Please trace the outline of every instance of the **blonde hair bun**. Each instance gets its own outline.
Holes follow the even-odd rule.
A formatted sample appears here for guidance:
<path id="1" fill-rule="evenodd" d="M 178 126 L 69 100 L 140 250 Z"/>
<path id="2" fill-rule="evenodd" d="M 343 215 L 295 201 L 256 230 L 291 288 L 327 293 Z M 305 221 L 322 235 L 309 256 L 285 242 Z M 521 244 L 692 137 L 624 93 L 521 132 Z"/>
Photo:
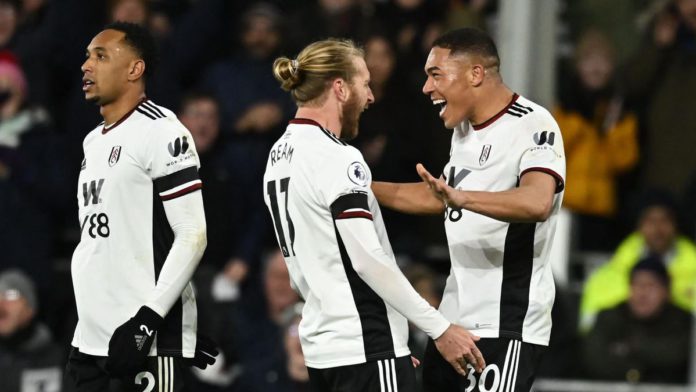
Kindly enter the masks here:
<path id="1" fill-rule="evenodd" d="M 281 88 L 286 91 L 291 91 L 301 83 L 299 64 L 297 60 L 292 60 L 286 57 L 280 57 L 275 60 L 273 66 L 273 73 L 275 77 L 281 84 Z"/>

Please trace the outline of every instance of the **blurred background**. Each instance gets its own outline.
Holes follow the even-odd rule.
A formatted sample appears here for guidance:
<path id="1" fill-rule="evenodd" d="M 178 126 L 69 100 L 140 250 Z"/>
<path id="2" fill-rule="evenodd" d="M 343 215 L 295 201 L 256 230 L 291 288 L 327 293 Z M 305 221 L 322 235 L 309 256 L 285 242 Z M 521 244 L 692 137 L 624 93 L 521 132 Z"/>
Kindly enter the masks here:
<path id="1" fill-rule="evenodd" d="M 515 91 L 551 109 L 561 128 L 566 148 L 567 186 L 552 259 L 557 286 L 552 339 L 535 387 L 537 391 L 694 391 L 692 328 L 696 282 L 696 71 L 696 0 L 112 0 L 0 0 L 0 391 L 70 391 L 63 383 L 63 369 L 76 320 L 70 273 L 70 256 L 79 239 L 76 192 L 84 136 L 101 121 L 97 107 L 83 101 L 80 67 L 87 44 L 105 23 L 119 19 L 148 25 L 160 43 L 160 63 L 147 88 L 149 98 L 173 110 L 192 133 L 201 159 L 209 245 L 195 277 L 201 329 L 219 343 L 223 355 L 214 368 L 186 375 L 193 391 L 306 391 L 307 373 L 296 333 L 302 306 L 289 286 L 287 270 L 278 249 L 260 191 L 268 147 L 281 134 L 296 108 L 272 76 L 271 64 L 278 55 L 293 57 L 309 42 L 328 37 L 351 37 L 364 47 L 376 102 L 361 116 L 360 135 L 354 142 L 371 166 L 374 180 L 418 181 L 414 164 L 421 162 L 437 173 L 448 160 L 450 136 L 421 88 L 425 78 L 422 68 L 433 39 L 449 29 L 472 26 L 487 30 L 498 43 L 504 79 Z M 437 306 L 450 265 L 441 217 L 412 217 L 384 211 L 385 221 L 400 265 L 414 286 L 432 304 Z M 414 329 L 411 336 L 413 353 L 420 357 L 427 337 Z"/>

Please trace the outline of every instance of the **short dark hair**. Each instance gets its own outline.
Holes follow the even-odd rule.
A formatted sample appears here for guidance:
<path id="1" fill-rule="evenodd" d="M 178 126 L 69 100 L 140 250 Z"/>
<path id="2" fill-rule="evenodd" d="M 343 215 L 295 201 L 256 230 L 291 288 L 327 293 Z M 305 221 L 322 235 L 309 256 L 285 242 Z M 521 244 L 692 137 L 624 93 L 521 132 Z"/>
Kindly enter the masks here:
<path id="1" fill-rule="evenodd" d="M 630 272 L 630 282 L 632 283 L 637 272 L 642 271 L 647 271 L 652 273 L 665 287 L 670 288 L 670 276 L 662 258 L 656 255 L 648 255 L 638 261 L 632 268 Z"/>
<path id="2" fill-rule="evenodd" d="M 157 45 L 155 39 L 148 29 L 138 24 L 120 21 L 116 21 L 105 26 L 103 30 L 115 30 L 125 33 L 124 39 L 127 43 L 145 63 L 145 76 L 152 75 L 157 66 L 158 60 Z"/>
<path id="3" fill-rule="evenodd" d="M 461 29 L 452 30 L 442 35 L 433 42 L 433 47 L 438 47 L 446 49 L 450 49 L 452 54 L 459 53 L 466 53 L 473 54 L 494 59 L 494 63 L 490 66 L 500 67 L 500 60 L 496 45 L 490 36 L 484 31 L 474 28 L 459 28 Z"/>

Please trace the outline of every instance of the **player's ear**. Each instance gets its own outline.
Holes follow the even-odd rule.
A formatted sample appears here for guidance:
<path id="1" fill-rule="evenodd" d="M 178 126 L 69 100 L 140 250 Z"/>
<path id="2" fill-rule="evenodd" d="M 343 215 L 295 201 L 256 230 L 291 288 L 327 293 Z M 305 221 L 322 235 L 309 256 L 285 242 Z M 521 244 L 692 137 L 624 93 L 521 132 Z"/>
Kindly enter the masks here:
<path id="1" fill-rule="evenodd" d="M 344 79 L 340 78 L 336 78 L 332 84 L 332 89 L 334 93 L 339 101 L 343 102 L 347 101 L 350 92 L 347 83 Z"/>
<path id="2" fill-rule="evenodd" d="M 142 59 L 138 59 L 132 61 L 130 65 L 129 74 L 129 81 L 136 81 L 144 76 L 145 68 L 146 67 L 145 63 Z"/>
<path id="3" fill-rule="evenodd" d="M 470 73 L 469 75 L 471 84 L 476 87 L 478 87 L 483 81 L 485 77 L 485 68 L 480 64 L 473 64 L 471 67 Z"/>

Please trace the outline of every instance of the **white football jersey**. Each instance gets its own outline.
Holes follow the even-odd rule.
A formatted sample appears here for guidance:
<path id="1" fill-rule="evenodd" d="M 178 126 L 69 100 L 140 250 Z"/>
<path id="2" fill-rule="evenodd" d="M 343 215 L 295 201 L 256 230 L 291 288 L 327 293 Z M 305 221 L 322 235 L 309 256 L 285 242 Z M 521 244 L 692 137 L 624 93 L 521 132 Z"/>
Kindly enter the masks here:
<path id="1" fill-rule="evenodd" d="M 482 337 L 504 337 L 518 339 L 533 344 L 548 345 L 551 328 L 551 309 L 556 296 L 549 255 L 564 189 L 565 163 L 563 142 L 558 125 L 546 109 L 516 94 L 509 105 L 497 115 L 483 124 L 474 127 L 467 121 L 454 129 L 450 160 L 445 167 L 443 175 L 449 185 L 461 190 L 498 192 L 515 188 L 524 174 L 531 171 L 544 172 L 554 177 L 557 184 L 551 215 L 546 221 L 535 223 L 508 223 L 462 209 L 446 208 L 445 225 L 451 260 L 451 270 L 446 285 L 440 310 L 450 322 L 456 323 Z"/>
<path id="2" fill-rule="evenodd" d="M 199 189 L 202 185 L 198 175 L 199 159 L 190 133 L 169 110 L 144 100 L 126 116 L 108 128 L 102 123 L 85 137 L 83 144 L 84 154 L 77 191 L 81 232 L 81 238 L 72 258 L 71 269 L 79 321 L 71 344 L 84 353 L 97 356 L 107 356 L 108 344 L 114 330 L 136 314 L 139 308 L 148 301 L 155 288 L 160 272 L 175 238 L 166 217 L 163 202 Z M 190 282 L 167 315 L 164 323 L 157 333 L 150 355 L 159 355 L 192 357 L 195 351 L 196 307 L 193 291 Z"/>
<path id="3" fill-rule="evenodd" d="M 343 366 L 408 355 L 408 326 L 405 318 L 382 300 L 355 272 L 334 220 L 362 217 L 372 219 L 382 247 L 395 265 L 392 251 L 377 202 L 370 188 L 371 174 L 360 152 L 341 141 L 314 121 L 294 118 L 270 152 L 264 177 L 264 198 L 272 217 L 278 242 L 285 257 L 293 287 L 305 301 L 299 332 L 306 363 L 311 368 L 325 368 Z M 353 200 L 366 194 L 368 202 L 363 206 L 352 204 Z"/>

